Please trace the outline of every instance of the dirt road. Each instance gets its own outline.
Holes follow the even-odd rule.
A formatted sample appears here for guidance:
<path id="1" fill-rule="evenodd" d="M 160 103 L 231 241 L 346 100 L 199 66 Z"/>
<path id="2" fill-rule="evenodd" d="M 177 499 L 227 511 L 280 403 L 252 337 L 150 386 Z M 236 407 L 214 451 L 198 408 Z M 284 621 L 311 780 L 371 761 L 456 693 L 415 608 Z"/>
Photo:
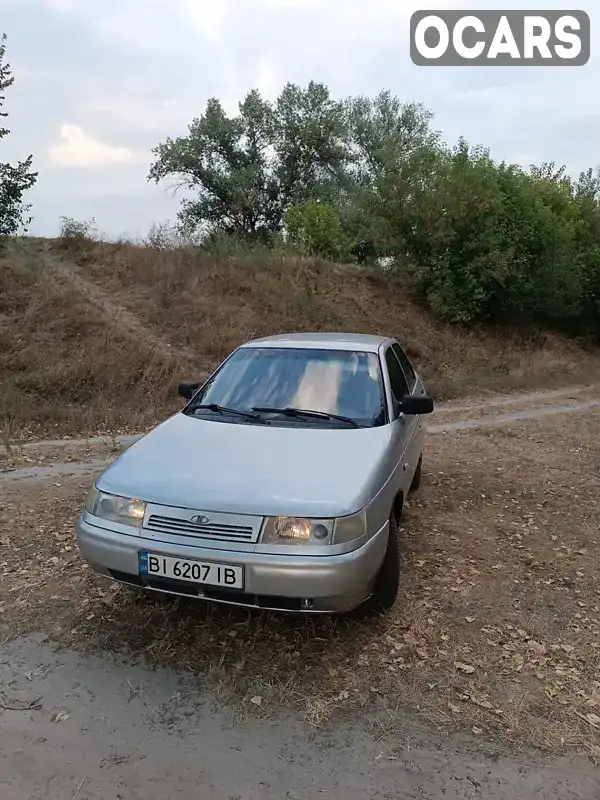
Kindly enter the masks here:
<path id="1" fill-rule="evenodd" d="M 491 744 L 483 735 L 449 734 L 396 708 L 374 706 L 358 718 L 350 714 L 316 729 L 296 715 L 274 710 L 259 719 L 223 702 L 216 687 L 203 684 L 201 678 L 166 669 L 152 670 L 109 652 L 97 657 L 59 648 L 43 635 L 0 640 L 0 799 L 5 800 L 159 800 L 208 798 L 218 800 L 311 800 L 322 795 L 337 800 L 357 800 L 365 798 L 402 798 L 514 800 L 555 799 L 599 800 L 600 772 L 584 757 L 557 758 Z M 431 434 L 443 436 L 475 426 L 505 426 L 516 420 L 587 411 L 600 404 L 595 398 L 568 391 L 557 395 L 471 405 L 467 416 L 458 408 L 446 408 L 431 425 Z M 18 467 L 0 474 L 0 486 L 35 483 L 66 474 L 81 475 L 98 471 L 106 461 L 105 457 L 72 462 L 56 460 L 51 465 Z M 314 682 L 323 678 L 315 669 Z M 3 549 L 2 562 L 10 555 Z"/>
<path id="2" fill-rule="evenodd" d="M 3 710 L 0 716 L 0 795 L 3 800 L 143 800 L 199 800 L 313 800 L 320 796 L 338 800 L 421 798 L 508 800 L 560 799 L 596 800 L 600 795 L 600 776 L 588 762 L 563 759 L 555 761 L 532 755 L 513 755 L 481 743 L 475 738 L 445 737 L 400 714 L 364 719 L 318 732 L 295 718 L 245 722 L 219 711 L 218 703 L 195 682 L 168 671 L 151 672 L 140 666 L 55 651 L 45 643 L 25 640 L 4 644 L 0 661 L 1 703 L 9 708 L 33 706 L 32 710 Z"/>

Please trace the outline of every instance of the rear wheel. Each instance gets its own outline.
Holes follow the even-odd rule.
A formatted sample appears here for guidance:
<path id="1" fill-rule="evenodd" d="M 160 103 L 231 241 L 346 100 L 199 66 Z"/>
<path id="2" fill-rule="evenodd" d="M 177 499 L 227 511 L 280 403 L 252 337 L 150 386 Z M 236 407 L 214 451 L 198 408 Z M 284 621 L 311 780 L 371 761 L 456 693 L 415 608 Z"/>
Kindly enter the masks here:
<path id="1" fill-rule="evenodd" d="M 396 515 L 392 512 L 389 522 L 389 534 L 387 547 L 383 562 L 377 577 L 370 601 L 373 610 L 388 610 L 393 606 L 397 598 L 399 589 L 401 568 L 400 559 L 400 539 Z"/>
<path id="2" fill-rule="evenodd" d="M 423 457 L 421 453 L 410 487 L 410 491 L 414 491 L 419 489 L 421 485 L 422 479 L 422 459 Z"/>

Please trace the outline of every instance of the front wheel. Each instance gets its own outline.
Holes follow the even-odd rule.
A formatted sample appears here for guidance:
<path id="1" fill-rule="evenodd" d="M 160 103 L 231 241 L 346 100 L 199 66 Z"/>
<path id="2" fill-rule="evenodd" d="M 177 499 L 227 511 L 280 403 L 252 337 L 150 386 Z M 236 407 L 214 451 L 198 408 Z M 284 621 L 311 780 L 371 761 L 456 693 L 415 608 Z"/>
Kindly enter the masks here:
<path id="1" fill-rule="evenodd" d="M 395 514 L 391 513 L 389 523 L 389 535 L 387 547 L 383 562 L 377 577 L 371 598 L 371 602 L 375 609 L 388 610 L 395 604 L 399 591 L 401 567 L 400 560 L 400 540 L 397 520 Z"/>

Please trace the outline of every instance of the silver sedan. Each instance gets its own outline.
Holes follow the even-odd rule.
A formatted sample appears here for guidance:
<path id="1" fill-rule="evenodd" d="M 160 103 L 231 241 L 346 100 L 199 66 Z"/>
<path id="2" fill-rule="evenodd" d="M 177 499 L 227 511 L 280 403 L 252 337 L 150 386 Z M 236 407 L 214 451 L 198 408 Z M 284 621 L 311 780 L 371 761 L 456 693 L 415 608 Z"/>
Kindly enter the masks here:
<path id="1" fill-rule="evenodd" d="M 178 390 L 188 404 L 119 456 L 95 481 L 76 526 L 80 554 L 99 575 L 137 587 L 212 601 L 282 611 L 346 613 L 367 601 L 380 610 L 394 606 L 400 582 L 399 522 L 408 492 L 420 485 L 426 416 L 434 407 L 403 349 L 391 338 L 358 334 L 304 333 L 274 336 L 247 342 L 233 352 L 204 383 L 181 383 Z"/>

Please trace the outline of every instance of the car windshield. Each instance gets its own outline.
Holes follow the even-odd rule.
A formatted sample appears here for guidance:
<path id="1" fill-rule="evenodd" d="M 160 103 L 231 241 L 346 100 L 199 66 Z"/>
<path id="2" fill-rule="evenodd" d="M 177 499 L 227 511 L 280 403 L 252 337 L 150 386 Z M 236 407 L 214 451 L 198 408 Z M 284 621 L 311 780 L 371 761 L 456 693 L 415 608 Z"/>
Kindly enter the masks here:
<path id="1" fill-rule="evenodd" d="M 216 404 L 225 408 L 247 411 L 259 409 L 262 418 L 278 424 L 341 426 L 343 420 L 321 416 L 284 416 L 265 409 L 294 409 L 317 412 L 344 417 L 362 427 L 382 425 L 385 421 L 383 385 L 378 357 L 375 353 L 323 349 L 299 348 L 250 347 L 240 349 L 233 354 L 194 399 L 190 412 L 200 405 Z M 203 413 L 200 408 L 196 413 Z"/>

